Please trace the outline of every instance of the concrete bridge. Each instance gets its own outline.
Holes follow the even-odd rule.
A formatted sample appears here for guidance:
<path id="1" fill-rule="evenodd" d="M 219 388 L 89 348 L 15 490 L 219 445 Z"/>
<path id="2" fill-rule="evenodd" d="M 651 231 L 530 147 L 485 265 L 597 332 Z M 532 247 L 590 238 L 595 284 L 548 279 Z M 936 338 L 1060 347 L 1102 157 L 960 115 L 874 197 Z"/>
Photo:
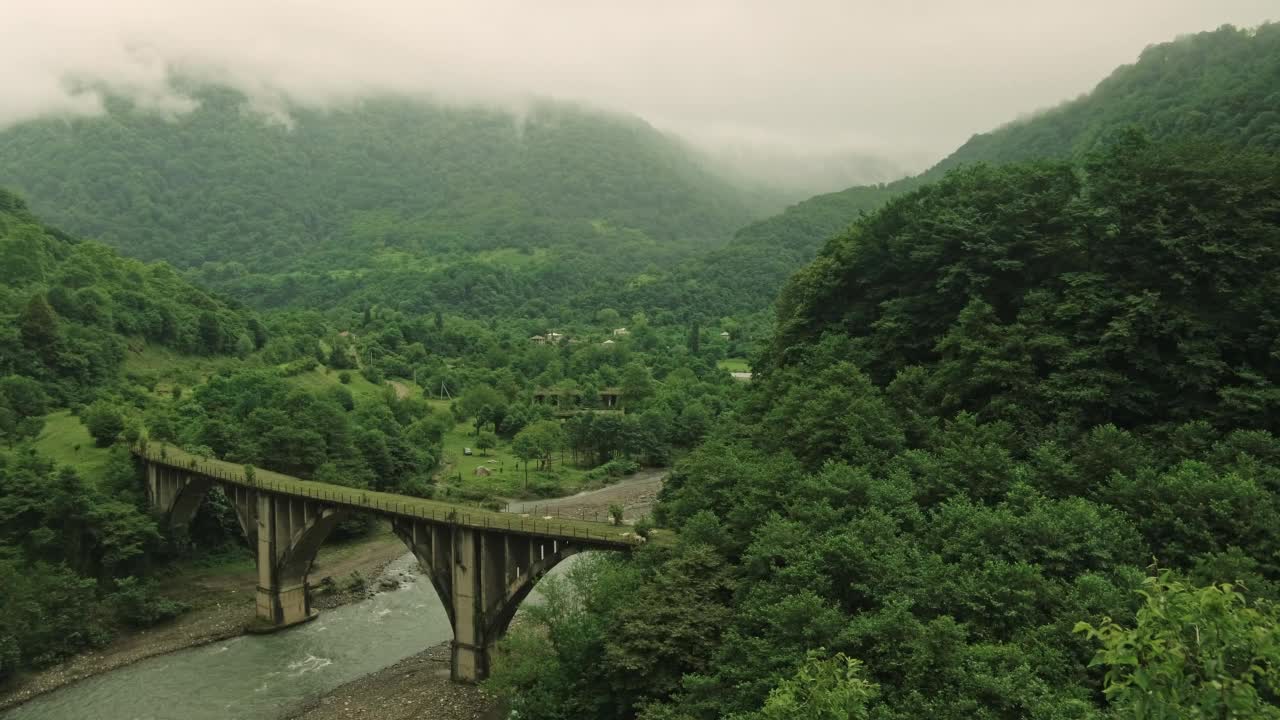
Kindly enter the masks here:
<path id="1" fill-rule="evenodd" d="M 458 682 L 476 682 L 489 676 L 491 650 L 507 628 L 518 607 L 540 577 L 566 557 L 584 550 L 629 550 L 642 540 L 624 529 L 599 522 L 533 518 L 429 500 L 308 481 L 260 469 L 249 474 L 245 466 L 198 457 L 171 447 L 134 449 L 144 468 L 151 505 L 172 527 L 185 526 L 192 519 L 209 489 L 218 484 L 230 499 L 250 546 L 254 548 L 258 573 L 256 629 L 269 632 L 313 619 L 307 576 L 320 546 L 339 521 L 351 513 L 371 513 L 390 519 L 394 531 L 414 553 L 444 605 L 453 628 L 451 677 Z"/>

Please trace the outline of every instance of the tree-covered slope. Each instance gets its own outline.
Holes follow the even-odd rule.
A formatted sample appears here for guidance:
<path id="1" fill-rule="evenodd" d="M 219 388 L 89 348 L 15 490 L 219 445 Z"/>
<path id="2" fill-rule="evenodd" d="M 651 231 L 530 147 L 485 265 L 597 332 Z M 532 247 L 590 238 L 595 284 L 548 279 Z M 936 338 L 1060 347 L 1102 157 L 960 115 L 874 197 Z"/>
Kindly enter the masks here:
<path id="1" fill-rule="evenodd" d="M 371 256 L 391 249 L 435 257 L 505 248 L 587 247 L 607 251 L 613 238 L 598 231 L 601 226 L 632 229 L 657 242 L 691 246 L 726 239 L 735 227 L 769 209 L 755 207 L 747 194 L 702 168 L 682 144 L 638 120 L 547 102 L 534 104 L 522 116 L 498 109 L 466 108 L 406 100 L 380 99 L 324 110 L 288 106 L 286 119 L 255 112 L 243 96 L 227 89 L 200 87 L 191 91 L 198 104 L 193 111 L 166 118 L 116 98 L 102 117 L 29 122 L 0 133 L 0 181 L 25 192 L 37 212 L 76 233 L 94 237 L 143 259 L 165 259 L 178 265 L 231 264 L 229 273 L 366 267 Z"/>
<path id="2" fill-rule="evenodd" d="M 45 400 L 20 408 L 8 407 L 20 416 L 43 414 L 47 402 L 84 401 L 96 388 L 114 377 L 129 344 L 156 343 L 187 353 L 225 354 L 249 352 L 265 341 L 265 331 L 252 315 L 189 284 L 168 264 L 146 264 L 123 256 L 101 243 L 78 240 L 37 220 L 19 197 L 0 188 L 0 377 L 23 377 L 39 386 Z M 0 412 L 6 404 L 0 397 Z"/>
<path id="3" fill-rule="evenodd" d="M 855 222 L 789 283 L 779 302 L 776 342 L 759 362 L 745 401 L 667 478 L 655 516 L 678 534 L 669 547 L 651 543 L 629 560 L 602 559 L 584 568 L 504 643 L 492 683 L 525 719 L 553 720 L 570 708 L 580 717 L 652 720 L 771 720 L 791 717 L 964 720 L 1071 719 L 1158 717 L 1270 717 L 1276 706 L 1280 602 L 1280 346 L 1280 158 L 1218 145 L 1152 144 L 1135 130 L 1085 160 L 968 166 Z M 1080 631 L 1100 626 L 1111 643 L 1092 665 L 1099 639 Z M 1186 587 L 1234 583 L 1193 592 Z"/>
<path id="4" fill-rule="evenodd" d="M 1197 137 L 1220 144 L 1280 153 L 1280 24 L 1267 24 L 1255 29 L 1238 29 L 1229 26 L 1145 48 L 1136 63 L 1118 68 L 1088 94 L 1031 117 L 1011 123 L 989 133 L 977 134 L 934 168 L 931 175 L 971 162 L 1005 163 L 1044 158 L 1064 158 L 1089 152 L 1120 128 L 1138 124 L 1153 138 Z"/>
<path id="5" fill-rule="evenodd" d="M 1077 157 L 1097 147 L 1110 136 L 1132 125 L 1142 128 L 1152 139 L 1199 138 L 1230 146 L 1280 153 L 1280 24 L 1268 24 L 1249 31 L 1227 27 L 1148 47 L 1135 64 L 1120 67 L 1088 94 L 1070 102 L 973 138 L 924 174 L 884 185 L 855 187 L 811 199 L 740 230 L 730 244 L 711 253 L 706 261 L 693 264 L 687 274 L 710 286 L 706 294 L 734 303 L 720 312 L 764 306 L 773 300 L 785 277 L 813 258 L 824 242 L 853 223 L 861 213 L 878 208 L 889 199 L 940 178 L 950 169 L 977 162 L 996 164 L 1037 159 Z M 726 259 L 751 273 L 752 282 L 739 285 L 737 272 L 725 276 Z"/>
<path id="6" fill-rule="evenodd" d="M 976 164 L 892 202 L 828 244 L 816 261 L 790 279 L 778 302 L 778 325 L 765 368 L 783 368 L 828 334 L 848 336 L 850 359 L 882 385 L 911 370 L 929 379 L 920 386 L 940 410 L 1035 425 L 1055 422 L 1135 426 L 1203 419 L 1224 427 L 1243 425 L 1275 431 L 1280 389 L 1280 344 L 1280 164 L 1275 155 L 1232 151 L 1219 145 L 1156 145 L 1132 130 L 1104 155 L 1091 155 L 1081 171 L 1062 161 L 1000 167 Z"/>

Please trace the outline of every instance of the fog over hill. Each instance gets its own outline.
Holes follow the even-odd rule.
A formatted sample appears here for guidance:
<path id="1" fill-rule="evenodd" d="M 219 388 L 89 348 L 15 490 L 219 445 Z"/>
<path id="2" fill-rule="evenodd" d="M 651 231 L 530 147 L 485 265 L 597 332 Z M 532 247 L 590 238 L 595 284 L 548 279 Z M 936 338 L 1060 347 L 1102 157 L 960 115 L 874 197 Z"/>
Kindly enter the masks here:
<path id="1" fill-rule="evenodd" d="M 505 0 L 467 2 L 376 0 L 356 4 L 325 0 L 262 3 L 255 0 L 118 0 L 108 5 L 91 0 L 52 0 L 5 8 L 5 41 L 0 44 L 0 126 L 48 114 L 79 115 L 102 112 L 104 88 L 169 114 L 190 111 L 192 100 L 170 89 L 173 71 L 236 88 L 270 111 L 292 105 L 327 106 L 387 93 L 524 107 L 531 96 L 564 99 L 640 115 L 656 126 L 712 147 L 734 144 L 770 149 L 795 147 L 797 158 L 813 157 L 807 172 L 815 189 L 845 157 L 868 156 L 871 162 L 856 172 L 873 181 L 883 158 L 919 171 L 974 134 L 1086 91 L 1093 82 L 1149 44 L 1226 23 L 1252 27 L 1274 15 L 1275 4 L 1261 0 L 1164 0 L 985 3 L 982 12 L 940 0 L 896 4 L 818 0 L 784 4 L 727 0 L 619 4 L 566 0 L 534 4 Z"/>

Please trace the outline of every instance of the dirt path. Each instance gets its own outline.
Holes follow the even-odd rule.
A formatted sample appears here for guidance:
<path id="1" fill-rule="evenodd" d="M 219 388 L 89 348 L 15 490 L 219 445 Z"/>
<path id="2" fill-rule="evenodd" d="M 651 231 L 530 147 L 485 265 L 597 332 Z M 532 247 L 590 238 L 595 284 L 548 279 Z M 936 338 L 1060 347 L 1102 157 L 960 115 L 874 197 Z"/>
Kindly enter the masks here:
<path id="1" fill-rule="evenodd" d="M 122 635 L 102 650 L 85 653 L 45 670 L 26 676 L 0 691 L 0 711 L 69 684 L 152 657 L 241 635 L 254 616 L 257 577 L 252 560 L 246 558 L 244 562 L 220 568 L 187 570 L 159 579 L 162 594 L 189 604 L 193 609 L 170 623 L 146 630 Z M 386 565 L 407 552 L 404 544 L 387 530 L 364 541 L 322 548 L 310 576 L 316 584 L 325 577 L 342 578 L 356 571 L 367 578 L 376 577 Z M 358 600 L 361 596 L 334 596 L 317 599 L 316 607 L 333 607 Z"/>
<path id="2" fill-rule="evenodd" d="M 617 504 L 624 508 L 624 522 L 632 523 L 650 513 L 663 483 L 669 472 L 668 467 L 643 470 L 612 485 L 566 497 L 546 500 L 513 501 L 508 505 L 509 512 L 526 513 L 540 516 L 546 514 L 585 519 L 597 518 L 603 520 L 607 518 L 609 506 Z"/>
<path id="3" fill-rule="evenodd" d="M 403 400 L 410 396 L 411 392 L 408 386 L 399 381 L 392 380 L 388 380 L 387 384 L 393 388 L 397 398 Z"/>

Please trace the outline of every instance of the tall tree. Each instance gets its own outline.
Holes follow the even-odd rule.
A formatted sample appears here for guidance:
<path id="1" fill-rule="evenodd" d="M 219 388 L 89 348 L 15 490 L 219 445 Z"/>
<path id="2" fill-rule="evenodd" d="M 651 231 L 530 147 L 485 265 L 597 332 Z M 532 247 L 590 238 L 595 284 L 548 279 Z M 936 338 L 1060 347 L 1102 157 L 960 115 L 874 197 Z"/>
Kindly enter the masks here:
<path id="1" fill-rule="evenodd" d="M 32 296 L 22 311 L 18 320 L 21 340 L 27 348 L 41 355 L 47 361 L 55 355 L 60 336 L 58 318 L 43 294 L 38 293 Z"/>

